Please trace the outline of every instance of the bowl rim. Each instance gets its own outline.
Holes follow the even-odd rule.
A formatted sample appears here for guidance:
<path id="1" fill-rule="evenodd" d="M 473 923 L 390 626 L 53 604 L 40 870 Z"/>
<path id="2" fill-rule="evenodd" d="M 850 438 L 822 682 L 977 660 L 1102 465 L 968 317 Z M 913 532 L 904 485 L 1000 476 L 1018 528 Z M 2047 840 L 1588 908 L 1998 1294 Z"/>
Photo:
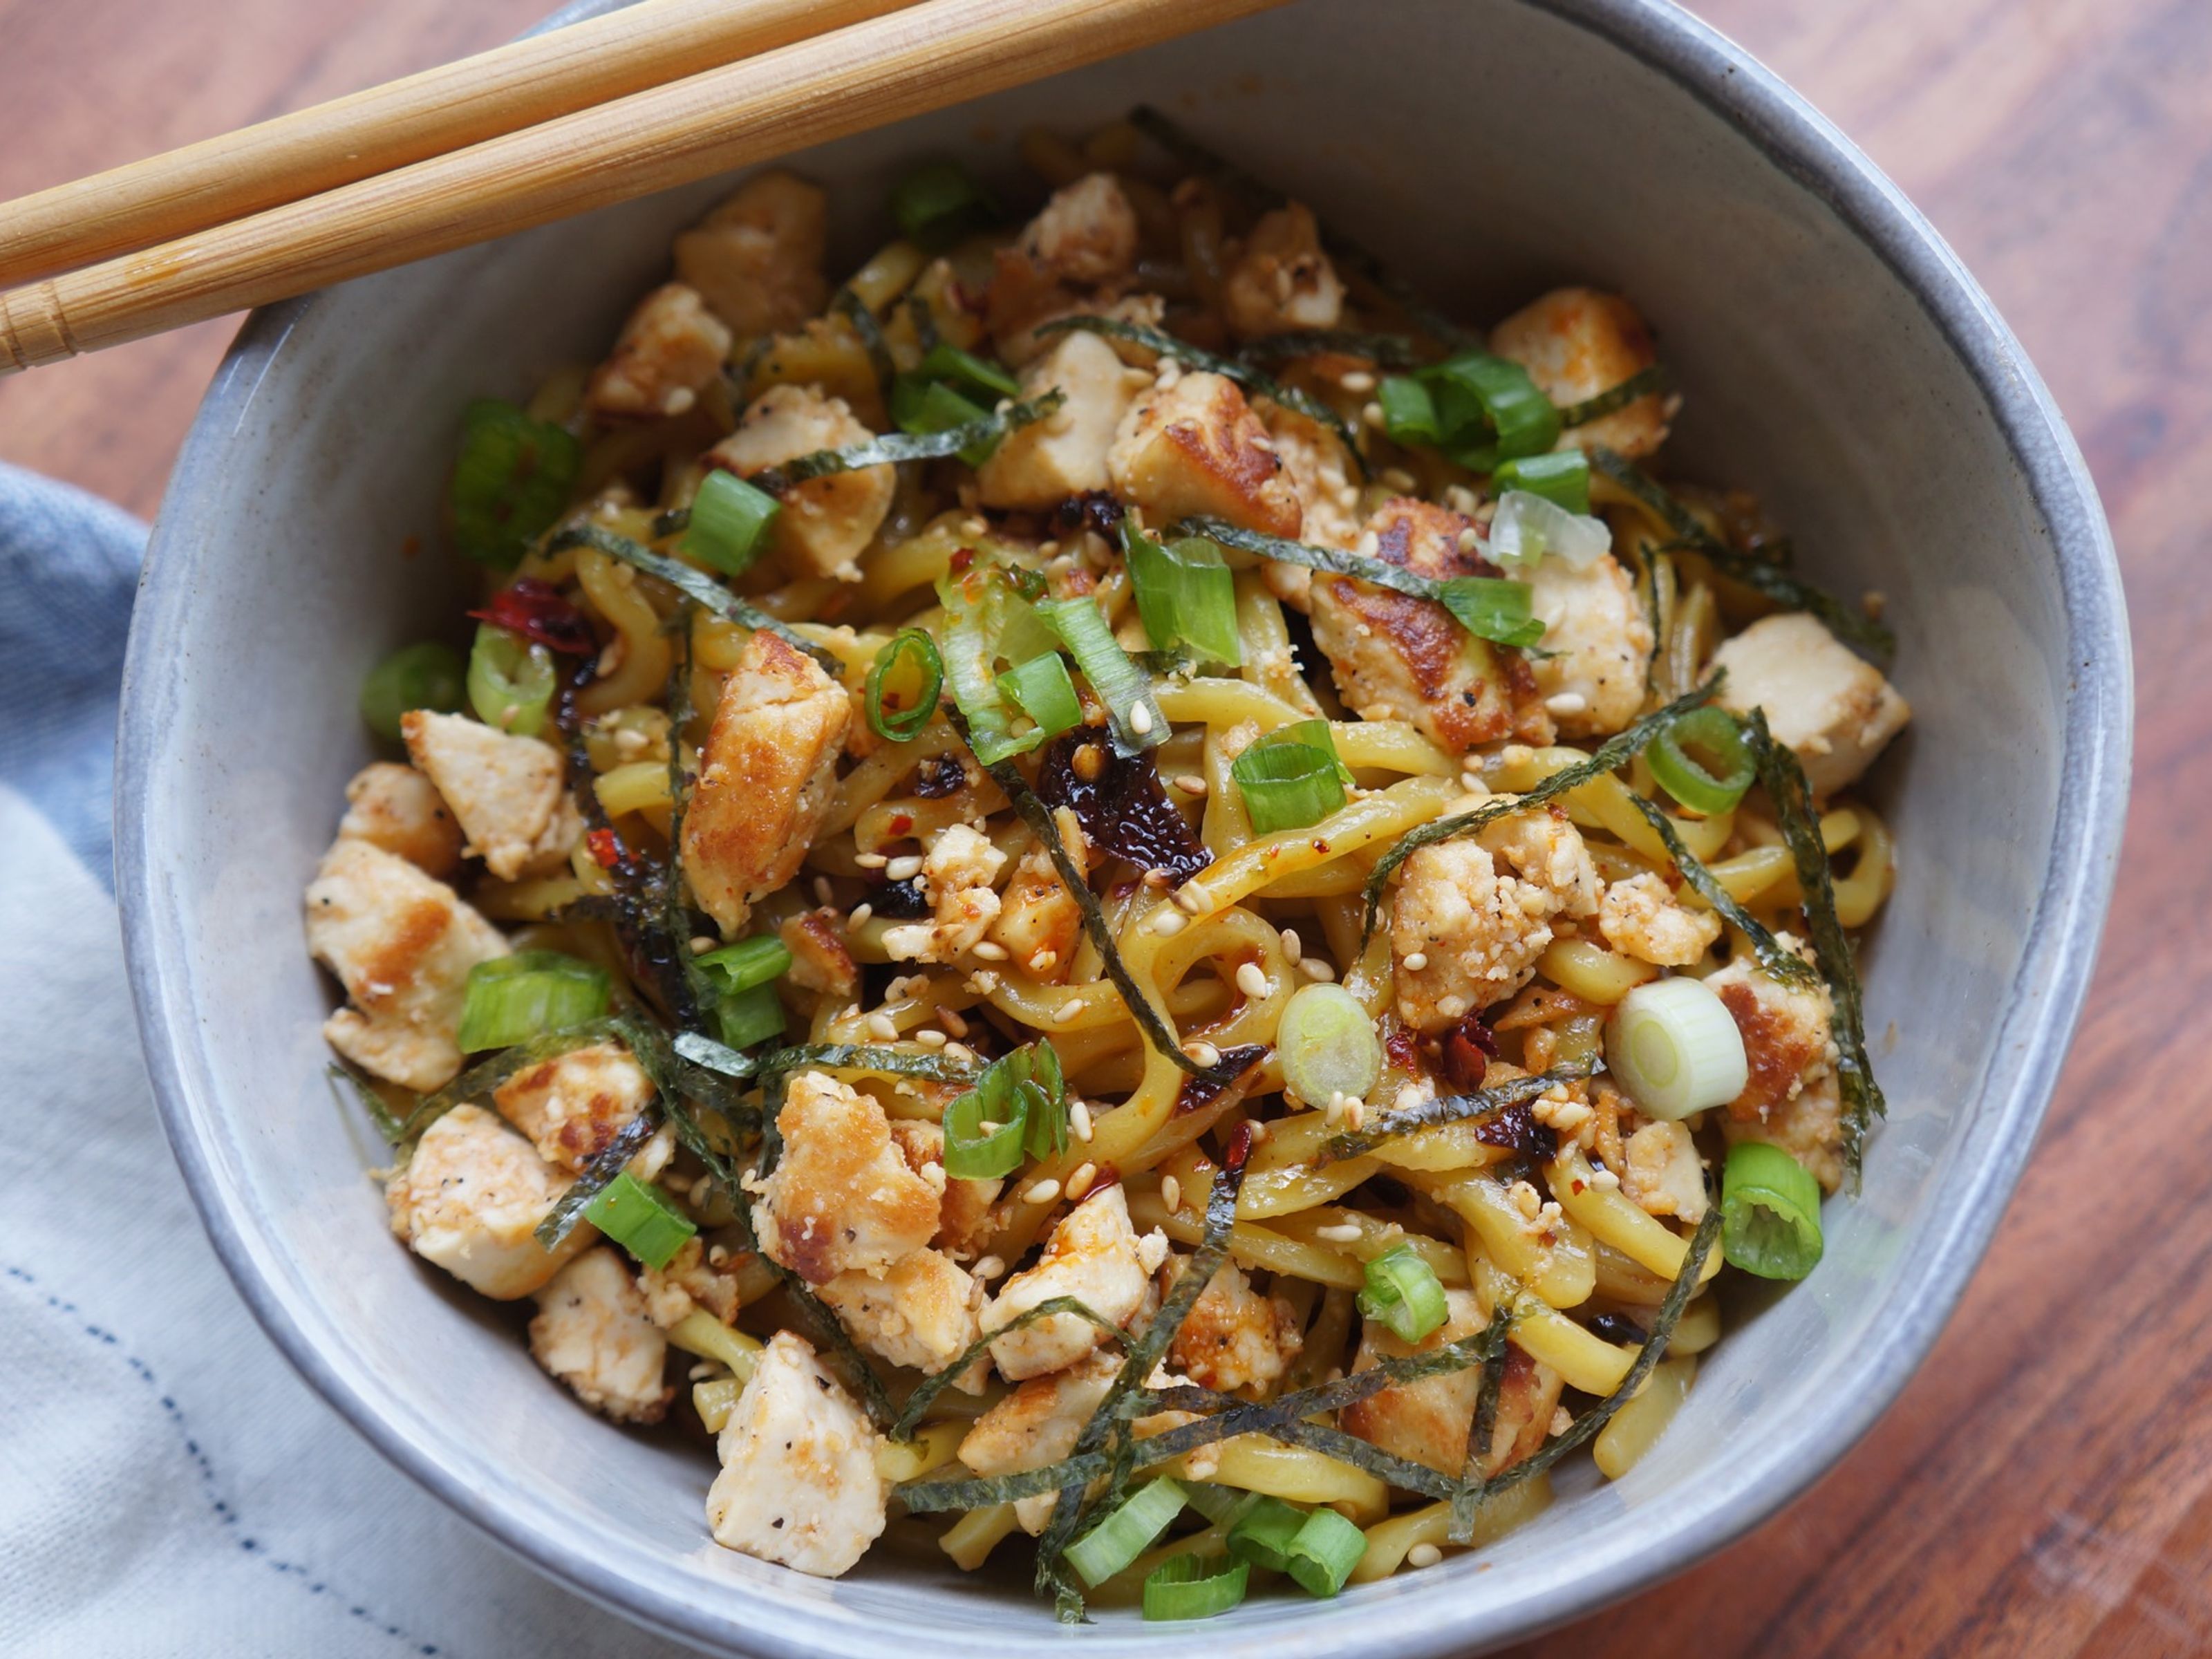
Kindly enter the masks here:
<path id="1" fill-rule="evenodd" d="M 1911 294 L 1984 397 L 2053 542 L 2069 633 L 2058 798 L 2050 863 L 1974 1109 L 1948 1218 L 1898 1288 L 1907 1310 L 1838 1376 L 1840 1407 L 1779 1455 L 1747 1458 L 1735 1480 L 1675 1525 L 1593 1567 L 1506 1601 L 1455 1605 L 1456 1575 L 1362 1607 L 1362 1650 L 1412 1656 L 1516 1640 L 1594 1612 L 1685 1569 L 1759 1525 L 1826 1473 L 1893 1403 L 1955 1308 L 2027 1159 L 2085 997 L 2115 875 L 2127 802 L 2132 730 L 2132 666 L 2118 561 L 2087 466 L 2047 389 L 1989 299 L 1930 223 L 1842 132 L 1745 50 L 1668 0 L 1515 0 L 1567 21 L 1665 75 L 1726 121 L 1833 213 Z M 316 302 L 314 295 L 252 313 L 220 367 L 182 448 L 151 538 L 125 667 L 115 799 L 116 873 L 130 981 L 157 1106 L 184 1177 L 218 1255 L 259 1322 L 307 1381 L 391 1461 L 496 1541 L 571 1590 L 664 1634 L 720 1650 L 793 1656 L 828 1651 L 911 1655 L 937 1645 L 916 1630 L 870 1632 L 836 1603 L 789 1607 L 735 1583 L 720 1613 L 653 1572 L 652 1560 L 613 1558 L 589 1525 L 564 1514 L 527 1516 L 463 1477 L 440 1455 L 438 1429 L 398 1413 L 370 1378 L 318 1343 L 274 1264 L 282 1249 L 243 1204 L 222 1141 L 222 1114 L 180 994 L 183 939 L 162 923 L 161 835 L 143 809 L 158 759 L 173 747 L 169 666 L 182 655 L 191 597 L 191 550 L 221 544 L 198 490 L 287 337 Z M 1282 1656 L 1346 1651 L 1332 1635 L 1342 1620 L 1259 1626 L 1250 1639 Z M 541 30 L 615 9 L 625 0 L 575 0 L 538 26 Z M 957 1639 L 979 1655 L 997 1644 L 965 1626 Z M 1097 1632 L 1109 1652 L 1128 1650 L 1131 1635 Z"/>

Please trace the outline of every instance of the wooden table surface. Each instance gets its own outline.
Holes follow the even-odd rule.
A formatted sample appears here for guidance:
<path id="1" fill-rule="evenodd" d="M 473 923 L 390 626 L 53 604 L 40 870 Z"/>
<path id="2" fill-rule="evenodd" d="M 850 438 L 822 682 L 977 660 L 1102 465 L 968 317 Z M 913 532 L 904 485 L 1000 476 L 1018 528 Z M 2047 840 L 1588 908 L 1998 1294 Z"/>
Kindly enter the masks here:
<path id="1" fill-rule="evenodd" d="M 2212 1139 L 2197 1119 L 2212 1098 L 2185 1033 L 2212 1031 L 2212 861 L 2197 845 L 2212 811 L 2212 0 L 1707 0 L 1701 10 L 1793 82 L 1886 167 L 1958 249 L 2024 341 L 2081 441 L 2112 518 L 2131 602 L 2140 700 L 2136 802 L 2105 951 L 2083 1026 L 2033 1164 L 1962 1309 L 1904 1399 L 1832 1474 L 1767 1526 L 1672 1584 L 1520 1650 L 1522 1655 L 2014 1655 L 2175 1656 L 2212 1652 Z M 1 199 L 455 56 L 506 37 L 549 0 L 0 0 Z M 71 479 L 147 514 L 234 325 L 225 321 L 0 383 L 0 458 Z"/>

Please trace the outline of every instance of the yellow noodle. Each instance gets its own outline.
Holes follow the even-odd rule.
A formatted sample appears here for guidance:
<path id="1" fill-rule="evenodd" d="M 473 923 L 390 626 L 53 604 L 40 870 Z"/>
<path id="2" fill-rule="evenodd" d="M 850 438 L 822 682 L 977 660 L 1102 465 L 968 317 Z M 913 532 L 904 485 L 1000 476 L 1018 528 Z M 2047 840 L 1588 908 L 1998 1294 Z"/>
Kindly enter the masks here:
<path id="1" fill-rule="evenodd" d="M 580 713 L 593 717 L 629 704 L 659 697 L 665 687 L 672 659 L 668 641 L 661 632 L 660 617 L 639 589 L 636 570 L 593 550 L 580 550 L 576 567 L 577 579 L 592 606 L 616 631 L 619 656 L 613 672 L 587 686 L 575 699 Z"/>
<path id="2" fill-rule="evenodd" d="M 1687 1251 L 1687 1240 L 1643 1211 L 1616 1188 L 1601 1188 L 1582 1150 L 1570 1142 L 1548 1167 L 1551 1191 L 1565 1210 L 1596 1237 L 1613 1246 L 1651 1272 L 1671 1280 L 1680 1273 Z M 1709 1281 L 1722 1266 L 1722 1254 L 1716 1249 L 1707 1255 L 1699 1283 Z"/>
<path id="3" fill-rule="evenodd" d="M 1451 1504 L 1440 1502 L 1394 1516 L 1367 1529 L 1367 1550 L 1350 1574 L 1351 1583 L 1371 1583 L 1397 1572 L 1410 1552 L 1422 1544 L 1446 1549 Z M 1486 1498 L 1477 1506 L 1471 1547 L 1480 1547 L 1492 1542 L 1540 1515 L 1551 1501 L 1548 1475 L 1539 1475 L 1504 1488 Z"/>
<path id="4" fill-rule="evenodd" d="M 1457 1213 L 1480 1241 L 1486 1255 L 1504 1273 L 1521 1282 L 1553 1308 L 1572 1309 L 1589 1300 L 1595 1285 L 1595 1272 L 1590 1236 L 1579 1224 L 1562 1215 L 1546 1231 L 1535 1231 L 1514 1201 L 1505 1182 L 1481 1174 L 1443 1176 L 1418 1173 L 1408 1176 L 1409 1183 Z"/>
<path id="5" fill-rule="evenodd" d="M 1581 939 L 1559 939 L 1550 945 L 1538 959 L 1537 971 L 1559 988 L 1586 1002 L 1608 1007 L 1620 1002 L 1632 988 L 1656 977 L 1658 970 L 1652 965 Z"/>
<path id="6" fill-rule="evenodd" d="M 1609 1480 L 1620 1480 L 1646 1453 L 1680 1410 L 1696 1375 L 1697 1361 L 1692 1358 L 1666 1359 L 1656 1366 L 1637 1395 L 1618 1410 L 1595 1440 L 1592 1455 L 1598 1468 Z"/>

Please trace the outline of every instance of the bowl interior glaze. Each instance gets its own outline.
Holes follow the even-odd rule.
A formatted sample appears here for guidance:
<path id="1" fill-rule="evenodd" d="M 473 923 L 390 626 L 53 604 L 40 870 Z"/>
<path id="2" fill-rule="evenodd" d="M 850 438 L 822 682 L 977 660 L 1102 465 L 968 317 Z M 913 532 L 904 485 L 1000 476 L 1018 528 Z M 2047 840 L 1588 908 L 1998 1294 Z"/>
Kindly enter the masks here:
<path id="1" fill-rule="evenodd" d="M 1857 1200 L 1829 1206 L 1827 1258 L 1810 1282 L 1759 1309 L 1711 1354 L 1686 1411 L 1644 1462 L 1617 1486 L 1569 1478 L 1548 1514 L 1481 1554 L 1316 1605 L 1270 1595 L 1206 1628 L 1223 1656 L 1464 1652 L 1557 1622 L 1677 1569 L 1746 1528 L 1821 1473 L 1891 1401 L 1954 1304 L 2020 1170 L 2078 1006 L 2108 886 L 2127 775 L 2128 665 L 2110 546 L 2078 456 L 2019 348 L 1938 240 L 1859 155 L 1753 63 L 1678 12 L 1617 0 L 1307 0 L 1241 24 L 807 154 L 793 164 L 833 186 L 839 261 L 866 255 L 890 184 L 916 155 L 951 152 L 1011 180 L 1010 141 L 1031 121 L 1074 131 L 1151 100 L 1261 177 L 1283 183 L 1462 316 L 1491 319 L 1554 282 L 1586 281 L 1629 292 L 1654 323 L 1687 404 L 1669 459 L 1677 473 L 1750 486 L 1794 532 L 1809 573 L 1846 592 L 1881 589 L 1901 641 L 1894 677 L 1917 713 L 1878 779 L 1903 854 L 1898 889 L 1869 951 L 1868 1025 L 1891 1103 Z M 135 988 L 170 1133 L 226 1261 L 294 1362 L 385 1450 L 459 1509 L 562 1581 L 662 1629 L 732 1652 L 1015 1656 L 1057 1637 L 1048 1607 L 931 1566 L 873 1562 L 841 1583 L 815 1582 L 714 1547 L 703 1534 L 704 1457 L 594 1420 L 538 1372 L 512 1328 L 395 1246 L 368 1169 L 383 1151 L 326 1088 L 319 1028 L 331 994 L 302 949 L 299 898 L 370 744 L 354 708 L 363 670 L 398 642 L 451 628 L 459 589 L 439 549 L 437 500 L 467 398 L 524 395 L 554 365 L 591 359 L 667 260 L 668 239 L 725 187 L 711 185 L 634 204 L 341 288 L 255 319 L 212 389 L 161 514 L 131 648 L 117 831 Z M 1097 1654 L 1188 1639 L 1109 1614 L 1082 1638 Z"/>

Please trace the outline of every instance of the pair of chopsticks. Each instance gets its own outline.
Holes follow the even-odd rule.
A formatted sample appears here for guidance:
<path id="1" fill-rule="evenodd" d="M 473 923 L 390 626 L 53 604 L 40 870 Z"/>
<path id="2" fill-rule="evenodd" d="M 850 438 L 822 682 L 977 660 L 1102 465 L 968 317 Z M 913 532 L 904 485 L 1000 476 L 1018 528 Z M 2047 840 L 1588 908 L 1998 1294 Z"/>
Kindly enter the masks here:
<path id="1" fill-rule="evenodd" d="M 0 375 L 272 301 L 714 174 L 1064 71 L 1269 8 L 1281 0 L 642 0 L 629 9 L 0 207 Z"/>

